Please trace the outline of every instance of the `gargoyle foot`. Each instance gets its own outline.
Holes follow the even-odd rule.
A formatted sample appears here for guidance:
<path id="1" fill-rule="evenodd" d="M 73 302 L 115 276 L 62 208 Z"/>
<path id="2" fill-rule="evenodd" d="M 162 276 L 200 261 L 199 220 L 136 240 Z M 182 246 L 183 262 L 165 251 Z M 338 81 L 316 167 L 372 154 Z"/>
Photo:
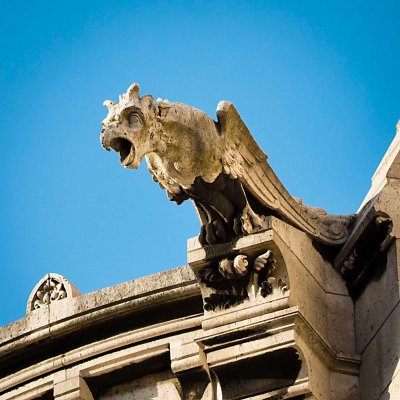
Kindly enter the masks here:
<path id="1" fill-rule="evenodd" d="M 198 238 L 201 245 L 203 246 L 216 244 L 218 241 L 214 228 L 212 223 L 205 223 L 207 224 L 201 226 L 201 230 Z"/>
<path id="2" fill-rule="evenodd" d="M 222 221 L 218 220 L 213 220 L 212 223 L 214 229 L 215 235 L 218 239 L 219 242 L 226 242 L 228 239 L 228 235 L 225 227 Z"/>
<path id="3" fill-rule="evenodd" d="M 217 244 L 217 243 L 226 242 L 229 238 L 225 227 L 222 221 L 218 220 L 214 220 L 201 226 L 201 230 L 199 236 L 199 240 L 202 245 Z"/>

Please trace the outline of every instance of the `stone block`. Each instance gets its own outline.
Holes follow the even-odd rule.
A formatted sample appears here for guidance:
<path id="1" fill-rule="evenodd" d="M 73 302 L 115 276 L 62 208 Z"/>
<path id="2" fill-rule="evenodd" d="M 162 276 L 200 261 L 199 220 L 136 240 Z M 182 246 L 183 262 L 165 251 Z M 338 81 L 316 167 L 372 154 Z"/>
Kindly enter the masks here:
<path id="1" fill-rule="evenodd" d="M 380 328 L 374 337 L 370 341 L 362 354 L 362 361 L 360 371 L 360 391 L 362 400 L 378 400 L 392 381 L 399 369 L 400 349 L 400 302 Z"/>

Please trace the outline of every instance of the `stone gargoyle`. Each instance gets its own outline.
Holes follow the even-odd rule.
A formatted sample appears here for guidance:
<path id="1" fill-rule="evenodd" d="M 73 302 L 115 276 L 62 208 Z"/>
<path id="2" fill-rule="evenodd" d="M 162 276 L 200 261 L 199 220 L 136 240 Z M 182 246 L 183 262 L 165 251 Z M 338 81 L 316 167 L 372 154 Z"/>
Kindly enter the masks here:
<path id="1" fill-rule="evenodd" d="M 290 195 L 268 164 L 266 155 L 258 146 L 232 103 L 228 101 L 221 101 L 217 107 L 217 122 L 205 113 L 191 106 L 160 99 L 155 100 L 149 95 L 140 97 L 138 84 L 133 83 L 117 103 L 108 100 L 103 103 L 108 109 L 108 115 L 102 123 L 101 144 L 107 150 L 113 149 L 119 153 L 122 166 L 133 169 L 138 168 L 144 155 L 153 178 L 166 191 L 169 198 L 179 204 L 188 199 L 193 200 L 202 224 L 199 239 L 203 245 L 227 242 L 239 236 L 256 232 L 265 228 L 266 216 L 274 215 L 306 232 L 320 242 L 330 245 L 342 244 L 348 236 L 347 227 L 351 220 L 349 216 L 330 216 L 322 209 L 306 206 Z"/>

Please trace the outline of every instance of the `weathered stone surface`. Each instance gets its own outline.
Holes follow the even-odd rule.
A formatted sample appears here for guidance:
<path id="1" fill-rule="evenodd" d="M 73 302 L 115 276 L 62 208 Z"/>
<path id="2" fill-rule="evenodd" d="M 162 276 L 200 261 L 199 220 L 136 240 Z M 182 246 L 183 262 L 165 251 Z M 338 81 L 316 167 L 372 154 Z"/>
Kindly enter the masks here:
<path id="1" fill-rule="evenodd" d="M 361 398 L 370 399 L 379 399 L 389 388 L 394 377 L 398 374 L 400 367 L 399 363 L 400 357 L 400 308 L 398 304 L 373 338 L 362 354 L 362 362 L 360 372 L 360 390 Z M 392 386 L 392 394 L 396 394 L 392 398 L 394 399 L 400 397 L 400 392 L 394 393 L 396 386 Z"/>
<path id="2" fill-rule="evenodd" d="M 100 400 L 141 400 L 145 399 L 164 400 L 172 400 L 179 399 L 180 395 L 178 390 L 179 384 L 178 380 L 170 373 L 159 373 L 151 376 L 147 376 L 136 380 L 130 383 L 127 383 L 116 386 L 106 391 L 97 398 Z"/>

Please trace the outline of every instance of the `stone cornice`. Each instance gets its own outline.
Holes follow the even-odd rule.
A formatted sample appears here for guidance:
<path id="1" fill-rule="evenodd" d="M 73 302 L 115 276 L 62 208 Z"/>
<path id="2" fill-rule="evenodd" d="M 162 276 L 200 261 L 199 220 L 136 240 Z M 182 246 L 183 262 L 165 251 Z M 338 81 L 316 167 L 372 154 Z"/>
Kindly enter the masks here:
<path id="1" fill-rule="evenodd" d="M 52 338 L 81 330 L 81 329 L 151 307 L 200 295 L 199 287 L 193 273 L 189 267 L 182 267 L 130 281 L 73 298 L 69 301 L 59 301 L 30 312 L 26 317 L 0 328 L 0 359 L 8 354 L 48 338 Z"/>

